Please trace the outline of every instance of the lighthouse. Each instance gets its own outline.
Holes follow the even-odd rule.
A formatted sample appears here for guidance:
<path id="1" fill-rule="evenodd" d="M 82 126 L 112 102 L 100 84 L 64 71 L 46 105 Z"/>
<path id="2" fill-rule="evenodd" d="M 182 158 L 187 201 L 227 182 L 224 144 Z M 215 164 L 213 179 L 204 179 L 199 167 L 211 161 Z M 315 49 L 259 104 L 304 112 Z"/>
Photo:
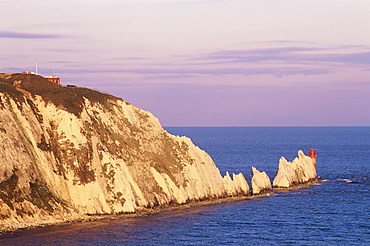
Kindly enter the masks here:
<path id="1" fill-rule="evenodd" d="M 316 158 L 317 156 L 316 151 L 319 149 L 308 149 L 308 154 L 311 159 L 312 159 L 313 163 L 313 164 L 316 170 Z"/>

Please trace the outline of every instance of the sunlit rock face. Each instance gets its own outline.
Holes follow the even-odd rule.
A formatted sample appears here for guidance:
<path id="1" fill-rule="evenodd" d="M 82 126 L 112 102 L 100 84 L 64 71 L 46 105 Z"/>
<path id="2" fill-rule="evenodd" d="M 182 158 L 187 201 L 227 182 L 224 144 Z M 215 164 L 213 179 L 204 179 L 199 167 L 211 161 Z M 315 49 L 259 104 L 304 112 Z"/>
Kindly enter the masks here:
<path id="1" fill-rule="evenodd" d="M 252 167 L 251 183 L 252 189 L 252 194 L 254 195 L 267 194 L 272 193 L 272 188 L 270 179 L 265 172 L 261 172 L 259 171 L 254 167 Z"/>
<path id="2" fill-rule="evenodd" d="M 248 184 L 242 174 L 221 176 L 220 172 L 208 154 L 194 145 L 189 138 L 171 135 L 162 128 L 158 120 L 149 112 L 140 109 L 118 98 L 84 88 L 58 86 L 39 76 L 15 74 L 13 75 L 0 75 L 0 229 L 23 227 L 56 220 L 74 219 L 86 214 L 115 214 L 139 211 L 143 209 L 171 204 L 181 204 L 193 201 L 208 200 L 233 196 L 249 195 L 250 191 Z"/>
<path id="3" fill-rule="evenodd" d="M 273 188 L 290 188 L 318 179 L 317 173 L 312 160 L 310 157 L 304 155 L 303 151 L 299 150 L 298 155 L 292 162 L 287 161 L 284 157 L 281 157 L 279 161 L 278 171 L 276 176 L 273 181 Z"/>

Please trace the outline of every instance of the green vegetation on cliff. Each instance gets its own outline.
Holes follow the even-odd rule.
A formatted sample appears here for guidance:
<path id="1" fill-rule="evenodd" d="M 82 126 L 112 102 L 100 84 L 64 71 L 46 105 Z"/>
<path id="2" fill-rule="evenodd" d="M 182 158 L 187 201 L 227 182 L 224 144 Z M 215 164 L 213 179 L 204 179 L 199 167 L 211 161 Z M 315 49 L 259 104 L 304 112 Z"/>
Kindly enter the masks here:
<path id="1" fill-rule="evenodd" d="M 57 106 L 61 106 L 69 112 L 79 117 L 84 105 L 84 97 L 88 99 L 93 103 L 99 103 L 106 106 L 107 100 L 115 100 L 119 99 L 111 95 L 102 93 L 91 89 L 79 87 L 70 87 L 60 86 L 47 80 L 42 76 L 31 74 L 23 74 L 18 73 L 14 74 L 0 74 L 0 92 L 6 92 L 14 98 L 19 100 L 19 99 L 23 98 L 23 94 L 12 85 L 18 84 L 17 89 L 24 90 L 32 94 L 42 96 L 45 101 L 53 103 Z"/>

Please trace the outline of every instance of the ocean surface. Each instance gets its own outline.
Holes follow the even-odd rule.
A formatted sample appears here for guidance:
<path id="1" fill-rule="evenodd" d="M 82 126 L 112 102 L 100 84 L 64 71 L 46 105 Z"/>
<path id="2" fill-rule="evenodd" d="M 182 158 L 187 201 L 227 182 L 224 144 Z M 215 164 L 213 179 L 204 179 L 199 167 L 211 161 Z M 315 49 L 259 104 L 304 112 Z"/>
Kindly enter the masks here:
<path id="1" fill-rule="evenodd" d="M 298 150 L 305 150 L 311 148 L 319 149 L 317 153 L 317 171 L 324 181 L 312 186 L 291 191 L 277 192 L 272 196 L 225 203 L 221 203 L 163 212 L 134 218 L 114 218 L 91 222 L 86 222 L 26 230 L 0 235 L 0 245 L 178 245 L 370 245 L 370 127 L 167 127 L 166 130 L 172 134 L 191 137 L 194 143 L 210 154 L 223 175 L 226 171 L 237 173 L 242 172 L 248 180 L 253 165 L 259 170 L 265 171 L 272 180 L 277 170 L 279 158 L 283 155 L 289 162 L 295 158 Z"/>

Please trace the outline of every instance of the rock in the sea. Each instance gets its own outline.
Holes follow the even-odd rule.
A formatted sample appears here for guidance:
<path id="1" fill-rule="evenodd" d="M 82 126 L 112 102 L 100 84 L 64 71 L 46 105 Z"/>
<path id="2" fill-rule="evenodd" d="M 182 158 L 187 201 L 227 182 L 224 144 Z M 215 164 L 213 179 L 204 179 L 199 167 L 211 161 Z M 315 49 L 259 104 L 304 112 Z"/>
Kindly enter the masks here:
<path id="1" fill-rule="evenodd" d="M 298 150 L 298 156 L 291 162 L 288 161 L 283 157 L 280 158 L 279 163 L 277 174 L 273 181 L 273 188 L 290 188 L 316 180 L 318 177 L 312 159 L 304 154 L 302 150 Z"/>
<path id="2" fill-rule="evenodd" d="M 271 182 L 268 176 L 265 172 L 261 172 L 259 171 L 254 167 L 252 167 L 251 183 L 252 189 L 252 194 L 255 195 L 267 194 L 272 193 L 272 189 Z"/>
<path id="3" fill-rule="evenodd" d="M 63 87 L 48 81 L 40 76 L 19 74 L 7 75 L 1 74 L 0 80 L 0 229 L 19 228 L 57 221 L 77 219 L 88 214 L 114 214 L 136 212 L 143 209 L 172 204 L 181 204 L 193 201 L 209 200 L 233 196 L 250 195 L 249 186 L 242 174 L 222 177 L 219 170 L 206 152 L 195 146 L 189 138 L 171 135 L 162 128 L 159 121 L 149 112 L 140 109 L 116 97 L 88 89 L 76 87 Z"/>

